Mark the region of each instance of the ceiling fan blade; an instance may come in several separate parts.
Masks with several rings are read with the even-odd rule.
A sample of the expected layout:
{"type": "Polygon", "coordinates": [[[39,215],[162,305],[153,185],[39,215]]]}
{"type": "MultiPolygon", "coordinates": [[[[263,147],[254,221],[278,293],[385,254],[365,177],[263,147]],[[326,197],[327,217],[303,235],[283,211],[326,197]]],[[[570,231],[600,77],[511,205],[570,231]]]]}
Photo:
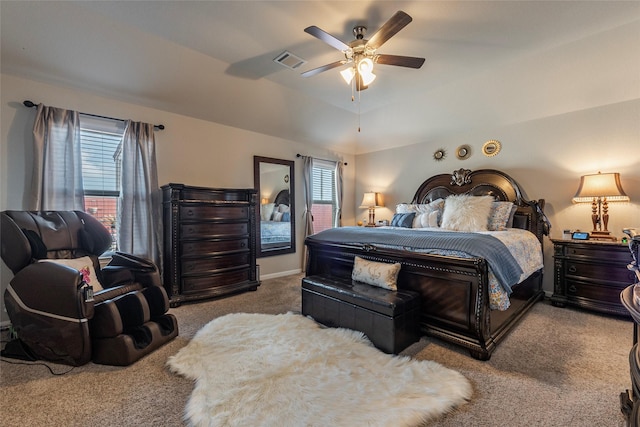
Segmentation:
{"type": "Polygon", "coordinates": [[[393,55],[381,54],[377,56],[376,63],[388,65],[392,65],[405,67],[418,69],[422,66],[425,61],[425,58],[403,56],[393,55]]]}
{"type": "Polygon", "coordinates": [[[340,66],[346,63],[346,60],[340,60],[311,70],[301,73],[302,78],[303,77],[310,77],[316,75],[320,73],[340,66]]]}
{"type": "Polygon", "coordinates": [[[349,46],[333,36],[316,26],[310,26],[304,29],[305,32],[317,38],[331,46],[341,51],[343,51],[349,48],[349,46]]]}
{"type": "Polygon", "coordinates": [[[367,46],[372,48],[377,49],[398,32],[412,21],[412,19],[409,15],[402,11],[398,11],[395,15],[390,18],[367,42],[367,46]]]}

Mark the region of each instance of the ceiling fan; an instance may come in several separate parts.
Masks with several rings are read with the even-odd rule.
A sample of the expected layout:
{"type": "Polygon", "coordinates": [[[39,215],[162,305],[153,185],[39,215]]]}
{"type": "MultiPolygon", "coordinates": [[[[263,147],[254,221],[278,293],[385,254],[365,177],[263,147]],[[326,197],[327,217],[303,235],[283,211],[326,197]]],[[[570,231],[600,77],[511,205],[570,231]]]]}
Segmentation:
{"type": "Polygon", "coordinates": [[[343,42],[316,26],[308,26],[304,31],[342,52],[346,58],[302,73],[302,77],[310,77],[325,71],[347,64],[352,64],[352,66],[340,72],[348,85],[354,83],[357,91],[368,89],[368,85],[377,77],[373,73],[373,67],[374,63],[420,69],[426,58],[381,54],[377,54],[377,49],[412,21],[411,17],[403,11],[398,11],[368,40],[364,38],[367,28],[363,26],[355,26],[352,31],[356,39],[348,44],[343,42]]]}

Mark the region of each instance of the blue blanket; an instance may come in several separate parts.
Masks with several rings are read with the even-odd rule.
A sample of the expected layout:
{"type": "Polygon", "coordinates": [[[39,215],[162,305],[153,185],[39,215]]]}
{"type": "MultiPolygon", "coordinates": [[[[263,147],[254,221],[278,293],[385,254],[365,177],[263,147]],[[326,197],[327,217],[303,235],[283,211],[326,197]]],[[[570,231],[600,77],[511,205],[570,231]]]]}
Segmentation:
{"type": "Polygon", "coordinates": [[[363,244],[382,245],[417,252],[427,252],[431,250],[440,250],[461,252],[473,257],[485,259],[500,284],[510,296],[512,291],[511,286],[518,283],[523,272],[520,266],[507,247],[498,239],[490,235],[474,233],[434,231],[417,231],[409,229],[398,229],[351,227],[340,227],[326,230],[308,237],[310,241],[339,243],[346,244],[363,244]]]}

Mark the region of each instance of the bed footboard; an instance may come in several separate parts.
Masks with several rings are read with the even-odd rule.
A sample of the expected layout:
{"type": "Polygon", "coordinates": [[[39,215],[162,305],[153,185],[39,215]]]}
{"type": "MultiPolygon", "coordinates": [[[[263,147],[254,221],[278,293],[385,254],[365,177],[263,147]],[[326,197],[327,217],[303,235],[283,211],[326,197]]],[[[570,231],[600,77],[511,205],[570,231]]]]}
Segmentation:
{"type": "Polygon", "coordinates": [[[488,287],[488,266],[483,258],[469,259],[417,253],[409,253],[366,245],[338,244],[322,244],[307,240],[308,256],[306,275],[321,275],[350,278],[355,256],[378,262],[399,262],[402,266],[398,279],[398,288],[419,292],[421,300],[420,326],[423,334],[441,339],[467,349],[475,359],[488,360],[499,342],[533,304],[543,297],[541,273],[536,273],[515,288],[509,310],[501,312],[490,309],[488,287]]]}

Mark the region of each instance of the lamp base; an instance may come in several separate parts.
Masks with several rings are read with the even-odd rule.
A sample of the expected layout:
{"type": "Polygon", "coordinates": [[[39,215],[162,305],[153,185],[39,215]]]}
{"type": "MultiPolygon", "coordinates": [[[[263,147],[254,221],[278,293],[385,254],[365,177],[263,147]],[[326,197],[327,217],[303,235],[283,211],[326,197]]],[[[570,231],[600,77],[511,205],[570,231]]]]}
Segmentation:
{"type": "Polygon", "coordinates": [[[617,241],[617,239],[615,236],[611,236],[609,231],[591,231],[589,237],[591,240],[606,241],[617,241]]]}

